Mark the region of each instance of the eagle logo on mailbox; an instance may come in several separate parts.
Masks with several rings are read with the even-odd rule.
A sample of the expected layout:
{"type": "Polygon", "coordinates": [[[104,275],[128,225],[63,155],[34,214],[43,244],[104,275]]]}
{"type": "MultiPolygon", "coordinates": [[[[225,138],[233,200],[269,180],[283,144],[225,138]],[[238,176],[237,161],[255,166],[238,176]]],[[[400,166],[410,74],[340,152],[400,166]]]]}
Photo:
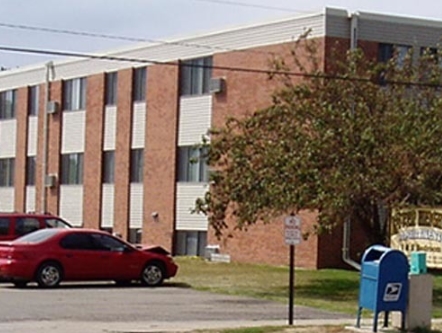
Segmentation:
{"type": "Polygon", "coordinates": [[[402,283],[388,283],[386,286],[383,298],[383,301],[388,302],[395,302],[399,300],[401,292],[402,287],[402,283]]]}

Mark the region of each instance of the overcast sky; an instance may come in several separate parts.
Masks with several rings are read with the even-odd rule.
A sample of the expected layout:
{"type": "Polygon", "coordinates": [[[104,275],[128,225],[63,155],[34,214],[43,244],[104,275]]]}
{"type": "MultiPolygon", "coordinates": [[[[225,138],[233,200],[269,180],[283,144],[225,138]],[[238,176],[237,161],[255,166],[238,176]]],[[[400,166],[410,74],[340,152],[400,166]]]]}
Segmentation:
{"type": "MultiPolygon", "coordinates": [[[[266,21],[320,11],[326,6],[346,9],[350,11],[366,11],[436,19],[442,21],[442,3],[438,0],[312,0],[306,1],[282,0],[123,0],[0,0],[0,46],[82,52],[95,52],[115,49],[136,43],[127,41],[43,32],[28,27],[33,27],[68,30],[98,34],[116,35],[142,39],[164,40],[179,36],[187,36],[266,21]],[[12,28],[4,25],[27,26],[27,29],[12,28]]],[[[0,51],[0,66],[10,68],[45,62],[51,59],[59,58],[0,51]]]]}

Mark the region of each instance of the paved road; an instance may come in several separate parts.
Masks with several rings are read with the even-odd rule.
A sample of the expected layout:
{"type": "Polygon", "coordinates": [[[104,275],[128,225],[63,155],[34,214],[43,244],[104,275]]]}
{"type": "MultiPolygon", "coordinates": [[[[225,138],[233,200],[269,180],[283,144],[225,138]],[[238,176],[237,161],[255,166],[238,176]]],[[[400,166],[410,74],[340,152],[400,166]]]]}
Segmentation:
{"type": "MultiPolygon", "coordinates": [[[[25,289],[17,289],[8,284],[0,284],[0,332],[5,333],[31,332],[36,333],[60,332],[64,333],[77,332],[86,333],[119,332],[154,332],[207,327],[229,327],[236,323],[253,324],[262,323],[287,324],[287,306],[279,303],[242,297],[219,295],[182,288],[170,284],[157,288],[146,288],[137,286],[121,288],[107,283],[103,284],[68,284],[52,290],[44,290],[31,286],[25,289]]],[[[295,319],[325,319],[330,320],[344,317],[340,315],[297,306],[295,310],[295,319]]]]}

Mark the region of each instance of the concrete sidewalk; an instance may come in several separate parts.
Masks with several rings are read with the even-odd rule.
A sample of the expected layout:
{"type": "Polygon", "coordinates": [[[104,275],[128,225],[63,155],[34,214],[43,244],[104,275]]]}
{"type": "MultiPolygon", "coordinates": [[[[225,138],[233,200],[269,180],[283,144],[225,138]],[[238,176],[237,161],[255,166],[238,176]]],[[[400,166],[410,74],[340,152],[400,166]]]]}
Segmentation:
{"type": "MultiPolygon", "coordinates": [[[[221,329],[247,327],[274,326],[284,326],[288,325],[288,320],[277,320],[235,321],[201,321],[157,322],[153,321],[125,322],[107,322],[85,321],[36,321],[6,322],[0,323],[0,332],[5,333],[22,333],[26,332],[39,333],[133,333],[147,333],[170,332],[187,332],[195,330],[208,329],[221,329]]],[[[312,326],[335,325],[354,325],[355,321],[346,317],[342,319],[303,319],[294,321],[294,326],[312,326]]],[[[364,319],[364,325],[370,325],[364,319]]]]}
{"type": "MultiPolygon", "coordinates": [[[[38,333],[145,333],[174,332],[187,332],[195,330],[210,329],[229,329],[245,327],[278,326],[288,326],[288,320],[273,320],[235,321],[181,321],[175,322],[151,321],[119,322],[74,321],[36,321],[6,322],[0,323],[0,332],[5,333],[23,333],[27,332],[38,333]]],[[[294,327],[305,326],[316,326],[337,325],[354,327],[356,319],[343,318],[341,319],[302,319],[294,320],[294,327]]],[[[358,332],[371,332],[373,320],[370,318],[361,320],[361,329],[354,330],[358,332]]],[[[442,319],[433,320],[433,325],[442,325],[442,319]]],[[[380,324],[379,332],[383,331],[380,324]]],[[[388,330],[391,331],[391,326],[388,330]]]]}

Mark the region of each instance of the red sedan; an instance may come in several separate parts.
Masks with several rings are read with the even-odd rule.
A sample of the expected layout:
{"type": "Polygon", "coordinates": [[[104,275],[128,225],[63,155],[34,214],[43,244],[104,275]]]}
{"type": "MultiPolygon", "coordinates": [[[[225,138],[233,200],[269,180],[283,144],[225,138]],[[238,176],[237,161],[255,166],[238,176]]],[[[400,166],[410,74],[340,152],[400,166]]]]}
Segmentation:
{"type": "Polygon", "coordinates": [[[162,284],[164,280],[175,276],[178,268],[167,251],[159,247],[155,248],[139,249],[124,241],[105,232],[85,229],[50,229],[39,230],[9,242],[0,242],[0,278],[13,282],[18,287],[24,287],[28,282],[35,281],[41,287],[49,288],[58,286],[61,281],[77,281],[112,280],[119,284],[128,284],[135,279],[148,286],[157,286],[162,284]]]}

